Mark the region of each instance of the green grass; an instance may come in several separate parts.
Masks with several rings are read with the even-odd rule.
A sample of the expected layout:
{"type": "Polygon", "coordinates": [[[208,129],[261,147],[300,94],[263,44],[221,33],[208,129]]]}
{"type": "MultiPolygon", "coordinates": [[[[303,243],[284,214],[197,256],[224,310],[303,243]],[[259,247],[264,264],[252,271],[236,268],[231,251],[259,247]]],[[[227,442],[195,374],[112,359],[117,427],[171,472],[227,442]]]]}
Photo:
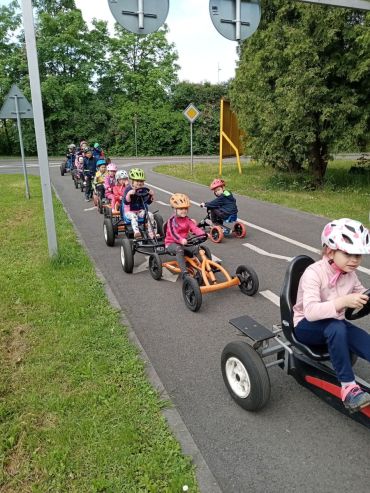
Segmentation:
{"type": "MultiPolygon", "coordinates": [[[[292,208],[331,218],[348,217],[359,220],[365,224],[369,224],[370,201],[370,174],[364,175],[354,175],[348,173],[349,168],[356,162],[346,161],[331,161],[329,165],[326,176],[326,182],[323,188],[319,190],[311,190],[309,178],[304,172],[302,175],[279,172],[270,167],[263,166],[255,162],[244,164],[242,176],[238,174],[236,163],[223,165],[223,177],[227,183],[227,187],[234,192],[261,200],[283,205],[292,208]]],[[[195,163],[193,176],[190,172],[189,164],[163,165],[154,168],[157,172],[208,185],[214,177],[218,177],[218,164],[205,164],[195,163]]],[[[211,192],[207,192],[204,201],[212,198],[211,192]]]]}
{"type": "Polygon", "coordinates": [[[128,341],[126,330],[120,323],[118,311],[111,307],[89,259],[77,240],[59,201],[54,201],[60,255],[54,261],[49,261],[45,232],[39,179],[30,175],[31,200],[24,199],[24,177],[17,175],[1,175],[0,214],[0,310],[0,491],[5,492],[77,492],[154,492],[180,493],[184,484],[188,485],[190,493],[198,491],[191,459],[184,457],[161,412],[166,403],[162,401],[147,380],[137,349],[128,341]]]}

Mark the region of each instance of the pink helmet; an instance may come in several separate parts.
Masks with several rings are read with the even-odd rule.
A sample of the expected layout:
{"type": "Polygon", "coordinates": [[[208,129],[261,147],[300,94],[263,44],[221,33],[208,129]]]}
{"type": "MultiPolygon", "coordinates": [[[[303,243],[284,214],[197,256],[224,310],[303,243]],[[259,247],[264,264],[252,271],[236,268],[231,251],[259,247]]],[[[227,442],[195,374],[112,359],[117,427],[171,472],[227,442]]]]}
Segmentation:
{"type": "Polygon", "coordinates": [[[114,163],[110,163],[109,165],[108,163],[107,170],[108,171],[112,171],[116,172],[118,168],[117,167],[114,163]]]}
{"type": "Polygon", "coordinates": [[[327,246],[333,250],[340,250],[353,255],[370,254],[370,235],[368,229],[363,226],[359,221],[353,220],[346,218],[332,221],[325,226],[322,233],[321,238],[322,245],[327,246]]]}
{"type": "Polygon", "coordinates": [[[210,185],[210,189],[213,190],[219,187],[225,187],[225,183],[223,179],[215,178],[210,185]]]}

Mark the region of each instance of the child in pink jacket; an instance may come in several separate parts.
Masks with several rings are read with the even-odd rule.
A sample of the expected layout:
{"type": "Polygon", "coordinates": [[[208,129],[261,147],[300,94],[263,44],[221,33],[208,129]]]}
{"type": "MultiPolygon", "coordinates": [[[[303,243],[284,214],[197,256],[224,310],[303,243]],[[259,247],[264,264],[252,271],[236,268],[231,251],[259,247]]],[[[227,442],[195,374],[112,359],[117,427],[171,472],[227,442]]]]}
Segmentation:
{"type": "Polygon", "coordinates": [[[316,345],[327,344],[332,363],[342,388],[341,395],[344,406],[352,413],[370,404],[370,395],[364,391],[356,384],[350,357],[351,352],[370,362],[370,335],[360,328],[345,320],[345,308],[359,309],[368,302],[369,297],[364,294],[365,289],[360,282],[355,272],[361,262],[362,254],[370,254],[370,237],[369,232],[360,222],[345,218],[328,223],[322,232],[323,258],[308,267],[301,277],[298,289],[296,304],[293,308],[296,340],[308,345],[316,345]]]}
{"type": "Polygon", "coordinates": [[[105,198],[109,200],[112,204],[112,202],[114,198],[113,192],[113,188],[116,183],[115,175],[117,171],[117,167],[115,164],[111,163],[107,165],[107,174],[105,178],[104,184],[105,190],[105,198]]]}
{"type": "Polygon", "coordinates": [[[165,245],[168,252],[175,255],[181,271],[183,280],[188,274],[184,257],[185,254],[192,255],[197,255],[199,248],[196,246],[187,246],[187,237],[190,232],[196,235],[204,236],[204,231],[196,226],[193,220],[188,217],[188,210],[190,206],[190,201],[187,195],[179,193],[174,193],[170,199],[170,204],[174,210],[174,214],[168,219],[165,240],[165,245]]]}
{"type": "Polygon", "coordinates": [[[128,173],[124,170],[118,170],[115,175],[116,183],[113,188],[113,192],[112,209],[113,210],[119,211],[124,193],[125,189],[129,185],[128,173]]]}

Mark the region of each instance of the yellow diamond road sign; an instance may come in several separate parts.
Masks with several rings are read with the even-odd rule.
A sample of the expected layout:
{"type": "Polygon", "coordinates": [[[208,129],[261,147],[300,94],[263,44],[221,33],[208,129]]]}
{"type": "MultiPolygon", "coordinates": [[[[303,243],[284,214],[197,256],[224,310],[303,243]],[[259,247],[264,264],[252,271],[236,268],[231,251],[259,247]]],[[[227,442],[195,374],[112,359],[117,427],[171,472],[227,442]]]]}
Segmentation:
{"type": "Polygon", "coordinates": [[[191,103],[188,106],[183,112],[184,116],[192,123],[197,119],[200,114],[199,110],[191,103]]]}

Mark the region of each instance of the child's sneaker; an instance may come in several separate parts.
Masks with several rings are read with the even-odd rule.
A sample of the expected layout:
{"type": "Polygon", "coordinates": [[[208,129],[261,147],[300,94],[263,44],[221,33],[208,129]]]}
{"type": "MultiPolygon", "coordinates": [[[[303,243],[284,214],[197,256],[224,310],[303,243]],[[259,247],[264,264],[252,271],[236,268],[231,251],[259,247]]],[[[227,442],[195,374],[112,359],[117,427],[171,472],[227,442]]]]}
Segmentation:
{"type": "Polygon", "coordinates": [[[341,395],[344,406],[348,409],[350,413],[356,412],[366,406],[370,405],[370,394],[364,391],[356,384],[352,384],[345,387],[341,389],[341,395]]]}

